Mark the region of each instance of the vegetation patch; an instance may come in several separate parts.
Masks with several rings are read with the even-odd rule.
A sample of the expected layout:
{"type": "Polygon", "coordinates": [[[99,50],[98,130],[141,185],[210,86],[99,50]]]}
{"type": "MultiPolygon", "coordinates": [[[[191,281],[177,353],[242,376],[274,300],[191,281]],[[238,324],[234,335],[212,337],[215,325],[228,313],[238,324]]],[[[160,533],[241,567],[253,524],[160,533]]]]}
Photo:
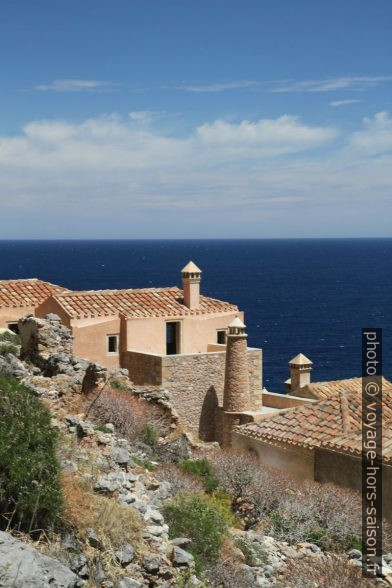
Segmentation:
{"type": "Polygon", "coordinates": [[[9,342],[15,345],[20,345],[21,341],[19,335],[10,331],[5,331],[1,333],[0,334],[0,342],[9,342]]]}
{"type": "Polygon", "coordinates": [[[57,433],[51,426],[51,415],[40,400],[35,397],[18,381],[0,374],[0,528],[16,529],[30,533],[34,531],[50,527],[56,518],[62,503],[62,497],[59,476],[59,466],[56,456],[56,447],[57,433]]]}
{"type": "Polygon", "coordinates": [[[14,344],[10,343],[6,343],[4,344],[0,344],[0,355],[4,356],[8,354],[11,354],[17,356],[19,351],[17,347],[14,344]]]}
{"type": "Polygon", "coordinates": [[[221,510],[208,496],[198,493],[178,497],[167,504],[164,509],[165,517],[169,525],[169,533],[171,538],[184,536],[190,538],[192,542],[188,549],[194,556],[196,573],[200,575],[202,569],[217,561],[222,543],[223,536],[228,533],[227,517],[231,514],[224,515],[221,510]]]}
{"type": "Polygon", "coordinates": [[[202,477],[205,489],[208,492],[213,492],[218,487],[219,483],[218,479],[215,476],[214,469],[212,465],[208,460],[204,459],[197,459],[193,460],[185,460],[179,463],[179,466],[185,471],[192,474],[202,477]]]}
{"type": "Polygon", "coordinates": [[[147,424],[142,431],[140,436],[140,440],[145,444],[151,447],[155,447],[157,445],[158,441],[158,434],[153,425],[151,424],[147,424]]]}

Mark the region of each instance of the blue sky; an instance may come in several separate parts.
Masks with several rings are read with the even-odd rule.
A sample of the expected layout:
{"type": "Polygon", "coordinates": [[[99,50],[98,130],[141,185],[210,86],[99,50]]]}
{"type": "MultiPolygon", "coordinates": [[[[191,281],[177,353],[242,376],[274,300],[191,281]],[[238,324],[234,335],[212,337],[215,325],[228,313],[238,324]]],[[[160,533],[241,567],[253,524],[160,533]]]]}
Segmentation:
{"type": "Polygon", "coordinates": [[[0,238],[332,237],[391,236],[392,132],[392,88],[391,41],[392,3],[388,0],[315,2],[311,0],[82,0],[3,0],[0,15],[0,238]]]}

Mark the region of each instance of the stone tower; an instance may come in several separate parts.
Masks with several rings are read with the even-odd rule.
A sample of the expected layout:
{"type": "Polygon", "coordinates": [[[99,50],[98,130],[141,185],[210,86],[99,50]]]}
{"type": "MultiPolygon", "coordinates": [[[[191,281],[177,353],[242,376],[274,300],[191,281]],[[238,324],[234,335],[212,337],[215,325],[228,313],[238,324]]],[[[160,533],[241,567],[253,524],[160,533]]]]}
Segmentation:
{"type": "Polygon", "coordinates": [[[295,391],[310,383],[310,371],[311,373],[313,362],[301,353],[289,361],[289,365],[291,378],[290,383],[290,391],[292,395],[295,391]]]}
{"type": "Polygon", "coordinates": [[[190,309],[195,309],[199,308],[200,302],[200,293],[201,271],[191,260],[182,270],[182,277],[184,296],[184,304],[190,309]]]}
{"type": "Polygon", "coordinates": [[[245,332],[245,324],[237,317],[229,324],[227,336],[226,357],[225,378],[223,400],[223,415],[222,446],[227,447],[231,446],[231,432],[233,427],[241,423],[241,413],[249,411],[250,407],[249,372],[247,349],[247,335],[245,332]]]}

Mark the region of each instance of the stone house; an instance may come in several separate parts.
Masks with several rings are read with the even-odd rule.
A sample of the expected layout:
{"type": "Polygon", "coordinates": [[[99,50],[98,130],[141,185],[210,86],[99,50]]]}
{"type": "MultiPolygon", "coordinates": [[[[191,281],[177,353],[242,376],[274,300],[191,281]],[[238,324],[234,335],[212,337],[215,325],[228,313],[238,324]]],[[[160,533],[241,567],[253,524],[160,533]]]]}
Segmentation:
{"type": "MultiPolygon", "coordinates": [[[[236,305],[202,295],[200,291],[201,271],[192,261],[181,270],[183,289],[177,287],[87,291],[72,291],[37,280],[0,281],[0,326],[14,327],[18,319],[30,312],[37,317],[56,316],[71,330],[73,338],[73,354],[111,368],[126,368],[134,384],[163,387],[169,391],[172,405],[184,427],[193,435],[208,440],[221,440],[224,417],[223,402],[226,362],[226,338],[231,330],[237,334],[238,324],[242,325],[243,314],[236,305]]],[[[242,341],[240,362],[232,373],[246,372],[246,402],[242,401],[234,422],[249,422],[262,407],[262,349],[251,349],[246,346],[246,335],[242,332],[238,338],[242,341]],[[246,409],[248,415],[240,417],[239,413],[246,409]]]]}
{"type": "Polygon", "coordinates": [[[191,262],[182,269],[183,290],[177,287],[114,290],[74,291],[36,279],[0,281],[0,327],[7,327],[16,330],[18,319],[30,313],[42,318],[49,314],[57,314],[65,325],[72,330],[75,354],[111,367],[120,367],[129,361],[125,356],[128,351],[162,355],[171,355],[193,353],[204,353],[225,344],[227,326],[237,316],[244,317],[236,305],[200,295],[201,270],[191,262]]]}
{"type": "MultiPolygon", "coordinates": [[[[343,487],[361,491],[362,443],[362,378],[354,378],[343,380],[310,383],[310,379],[306,376],[307,381],[304,386],[297,387],[294,393],[302,396],[290,395],[283,398],[297,400],[299,405],[285,408],[283,404],[274,414],[266,414],[264,419],[234,427],[232,434],[232,445],[242,451],[250,451],[257,456],[260,463],[289,473],[300,480],[314,480],[325,483],[329,482],[343,487]]],[[[380,462],[383,472],[384,504],[383,508],[385,516],[392,521],[392,505],[390,498],[392,491],[392,383],[382,377],[383,401],[383,452],[380,462]]],[[[309,365],[309,360],[297,357],[289,363],[291,370],[300,369],[302,365],[309,365]]],[[[291,380],[301,380],[301,370],[299,374],[292,374],[291,380]]],[[[263,394],[264,406],[269,394],[263,394]]]]}
{"type": "Polygon", "coordinates": [[[7,328],[17,333],[18,325],[18,320],[30,313],[35,314],[38,307],[49,298],[54,295],[69,291],[67,289],[38,279],[22,279],[20,280],[0,280],[0,328],[7,328]]]}

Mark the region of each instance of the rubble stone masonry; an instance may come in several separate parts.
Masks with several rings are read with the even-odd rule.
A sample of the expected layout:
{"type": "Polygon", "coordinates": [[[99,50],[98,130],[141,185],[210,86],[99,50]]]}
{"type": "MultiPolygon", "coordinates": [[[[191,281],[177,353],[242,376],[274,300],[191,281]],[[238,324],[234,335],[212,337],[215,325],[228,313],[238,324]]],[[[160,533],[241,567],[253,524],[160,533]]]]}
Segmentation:
{"type": "MultiPolygon", "coordinates": [[[[225,351],[165,356],[140,353],[131,351],[127,351],[122,354],[121,362],[123,367],[128,369],[130,379],[136,384],[147,384],[165,387],[168,391],[171,405],[178,415],[179,421],[187,430],[195,436],[208,441],[218,440],[219,422],[214,421],[219,418],[217,408],[223,404],[223,395],[226,355],[225,351]]],[[[249,379],[250,403],[248,410],[258,410],[262,404],[262,349],[247,349],[249,379]]]]}

